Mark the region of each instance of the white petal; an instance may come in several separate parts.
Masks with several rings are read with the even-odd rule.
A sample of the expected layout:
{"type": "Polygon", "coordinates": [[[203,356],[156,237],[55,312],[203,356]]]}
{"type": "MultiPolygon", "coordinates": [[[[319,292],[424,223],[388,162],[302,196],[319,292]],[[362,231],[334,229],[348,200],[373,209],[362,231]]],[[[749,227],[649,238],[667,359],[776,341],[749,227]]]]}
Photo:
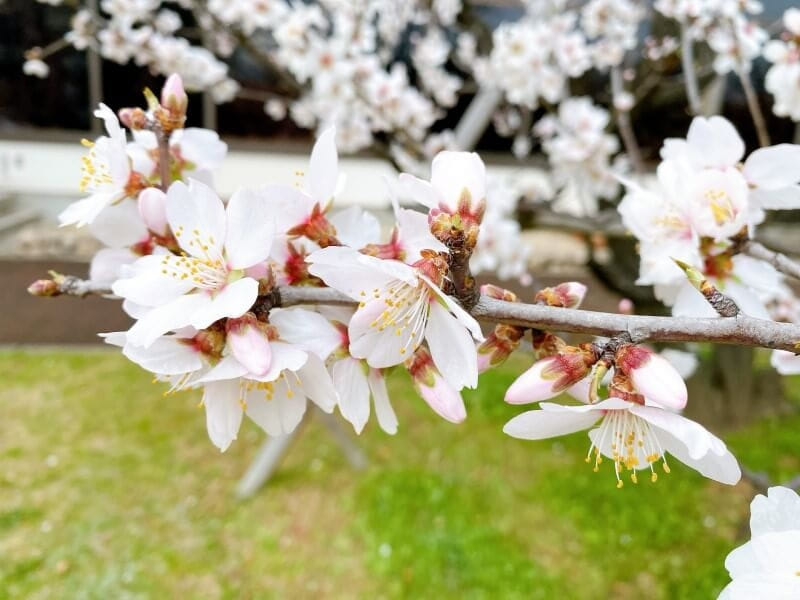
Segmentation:
{"type": "Polygon", "coordinates": [[[283,185],[274,184],[263,186],[257,190],[272,204],[275,215],[275,234],[282,234],[291,228],[300,224],[310,215],[314,202],[313,198],[297,188],[283,185]]]}
{"type": "Polygon", "coordinates": [[[309,353],[307,361],[303,367],[296,372],[301,379],[303,393],[324,411],[331,413],[338,402],[338,397],[333,382],[322,361],[315,354],[309,353]]]}
{"type": "Polygon", "coordinates": [[[762,535],[769,532],[777,532],[800,529],[800,498],[796,492],[788,488],[777,486],[768,489],[767,496],[757,495],[751,503],[751,513],[750,526],[753,537],[762,535]]]}
{"type": "Polygon", "coordinates": [[[397,190],[400,196],[410,199],[425,206],[430,209],[437,208],[443,199],[439,192],[428,182],[406,173],[402,173],[399,177],[397,190]]]}
{"type": "Polygon", "coordinates": [[[92,222],[89,227],[91,233],[105,245],[114,248],[120,248],[135,244],[148,238],[148,231],[140,216],[136,202],[127,199],[102,211],[92,222]]]}
{"type": "Polygon", "coordinates": [[[199,352],[183,339],[172,337],[160,337],[147,349],[135,346],[127,343],[122,351],[125,356],[143,368],[156,374],[167,375],[177,375],[196,371],[204,367],[199,352]]]}
{"type": "Polygon", "coordinates": [[[773,210],[788,210],[800,208],[800,185],[794,185],[775,190],[771,190],[755,189],[750,191],[750,199],[761,208],[773,210]]]}
{"type": "Polygon", "coordinates": [[[771,355],[771,364],[780,375],[795,375],[800,374],[800,355],[796,355],[792,352],[779,350],[774,350],[771,355]]]}
{"type": "Polygon", "coordinates": [[[332,368],[332,379],[339,397],[339,408],[344,418],[352,424],[356,432],[360,434],[369,418],[370,410],[370,391],[365,371],[368,367],[359,360],[349,357],[335,362],[332,368]]]}
{"type": "Polygon", "coordinates": [[[424,280],[432,291],[441,299],[462,325],[469,330],[473,337],[477,342],[481,342],[485,341],[479,324],[476,319],[464,310],[457,301],[443,292],[426,277],[420,274],[420,278],[424,280]]]}
{"type": "MultiPolygon", "coordinates": [[[[364,307],[358,309],[351,319],[348,329],[350,344],[349,350],[353,357],[366,359],[369,365],[375,368],[384,368],[400,364],[411,356],[422,340],[422,325],[410,325],[401,331],[406,335],[397,335],[394,327],[385,326],[382,331],[379,327],[373,327],[372,323],[390,308],[381,298],[366,303],[364,307]],[[414,338],[410,338],[411,331],[419,326],[418,333],[414,338]]],[[[426,312],[419,315],[418,319],[422,320],[427,318],[426,312]]]]}
{"type": "Polygon", "coordinates": [[[395,279],[416,285],[417,277],[414,268],[394,260],[384,260],[362,254],[352,248],[331,246],[314,252],[307,259],[310,273],[319,277],[329,286],[338,290],[357,300],[362,300],[375,289],[381,289],[395,279]]]}
{"type": "Polygon", "coordinates": [[[733,125],[727,119],[717,116],[707,117],[695,117],[690,126],[687,136],[687,141],[692,151],[694,160],[702,166],[721,168],[735,165],[744,154],[745,148],[744,143],[733,125]]]}
{"type": "Polygon", "coordinates": [[[285,380],[279,380],[275,385],[271,399],[262,390],[252,390],[246,394],[246,414],[268,434],[274,436],[285,435],[292,432],[300,423],[306,410],[307,403],[305,397],[295,389],[292,390],[292,396],[288,395],[289,389],[285,380]]]}
{"type": "Polygon", "coordinates": [[[473,204],[486,198],[486,177],[484,164],[477,153],[467,152],[442,151],[433,160],[432,165],[431,184],[442,197],[444,202],[451,210],[455,210],[464,190],[468,191],[470,199],[473,204]]]}
{"type": "Polygon", "coordinates": [[[151,310],[136,322],[127,333],[127,338],[131,344],[144,347],[148,347],[160,336],[172,331],[188,326],[194,313],[205,309],[211,299],[206,294],[186,294],[164,305],[156,307],[151,310]]]}
{"type": "Polygon", "coordinates": [[[583,430],[588,429],[602,417],[601,413],[594,411],[589,412],[532,410],[521,414],[513,418],[505,424],[503,430],[506,434],[520,439],[539,440],[568,434],[583,430]]]}
{"type": "Polygon", "coordinates": [[[342,333],[327,319],[317,312],[300,308],[291,308],[287,309],[271,309],[270,314],[270,323],[277,328],[281,339],[297,345],[308,351],[313,352],[322,360],[327,360],[330,354],[342,345],[343,341],[342,333]]]}
{"type": "Polygon", "coordinates": [[[446,247],[431,234],[427,215],[417,211],[397,207],[396,212],[396,217],[399,230],[399,238],[406,253],[405,262],[412,263],[420,258],[421,250],[428,249],[436,251],[447,251],[446,247]]]}
{"type": "Polygon", "coordinates": [[[724,443],[699,424],[678,414],[656,407],[635,405],[630,408],[631,413],[643,419],[652,425],[669,433],[683,444],[686,448],[689,456],[694,459],[699,459],[711,451],[713,444],[721,444],[724,449],[724,443]]]}
{"type": "Polygon", "coordinates": [[[226,317],[232,318],[241,316],[251,308],[255,302],[258,294],[258,282],[251,278],[245,277],[225,286],[222,290],[214,296],[209,298],[209,302],[200,310],[193,312],[189,324],[198,329],[203,329],[220,319],[226,317]]]}
{"type": "Polygon", "coordinates": [[[170,143],[179,145],[182,157],[194,165],[196,169],[214,169],[220,166],[227,152],[227,144],[219,139],[219,135],[215,131],[201,128],[188,128],[180,130],[176,130],[171,137],[170,143]]]}
{"type": "Polygon", "coordinates": [[[658,430],[657,436],[664,450],[688,466],[696,470],[704,476],[724,484],[735,485],[741,478],[741,471],[736,460],[730,452],[725,449],[721,455],[711,450],[698,459],[690,456],[685,443],[664,430],[658,430]]]}
{"type": "Polygon", "coordinates": [[[172,184],[167,193],[166,209],[168,222],[181,248],[189,254],[201,258],[208,256],[221,257],[226,228],[226,217],[223,203],[211,188],[195,180],[190,180],[188,188],[184,183],[179,181],[172,184]],[[203,250],[202,246],[207,246],[209,250],[203,250]]]}
{"type": "Polygon", "coordinates": [[[203,403],[205,407],[208,434],[211,440],[223,453],[237,437],[241,423],[243,411],[239,401],[239,381],[233,380],[209,383],[204,386],[203,403]]]}
{"type": "Polygon", "coordinates": [[[800,145],[790,144],[779,144],[773,146],[757,149],[745,161],[743,172],[749,183],[753,184],[757,187],[768,190],[776,190],[796,184],[800,179],[800,145]]]}
{"type": "Polygon", "coordinates": [[[132,264],[138,257],[129,250],[125,248],[104,248],[97,252],[90,263],[89,278],[90,280],[99,284],[104,284],[112,285],[119,277],[121,266],[132,264]]]}
{"type": "Polygon", "coordinates": [[[381,228],[378,219],[372,214],[358,206],[351,206],[330,216],[328,220],[336,228],[336,237],[343,245],[358,249],[365,247],[368,244],[380,242],[381,228]]]}
{"type": "Polygon", "coordinates": [[[269,256],[275,231],[275,207],[261,191],[253,189],[239,189],[229,200],[226,210],[225,256],[231,269],[244,269],[263,261],[269,256]]]}
{"type": "Polygon", "coordinates": [[[338,177],[338,157],[335,142],[336,131],[334,127],[330,127],[320,134],[312,150],[309,164],[308,183],[308,189],[314,200],[324,206],[333,198],[336,188],[338,177]]]}
{"type": "Polygon", "coordinates": [[[112,191],[110,192],[97,192],[84,199],[72,203],[63,211],[58,216],[60,226],[74,225],[81,227],[94,221],[103,209],[110,205],[121,197],[120,193],[112,191]]]}
{"type": "Polygon", "coordinates": [[[264,382],[273,381],[280,376],[283,371],[296,371],[306,364],[309,355],[299,347],[286,343],[278,341],[274,341],[270,343],[272,355],[272,359],[269,370],[265,374],[261,376],[248,375],[248,378],[264,382]]]}
{"type": "Polygon", "coordinates": [[[237,379],[248,374],[248,369],[233,356],[231,355],[223,358],[208,372],[202,377],[197,380],[197,383],[205,383],[237,379]]]}
{"type": "Polygon", "coordinates": [[[473,388],[477,386],[478,373],[476,346],[471,336],[461,323],[438,302],[432,302],[425,335],[434,363],[447,381],[458,390],[464,387],[473,388]]]}
{"type": "Polygon", "coordinates": [[[379,370],[370,368],[368,375],[368,381],[375,406],[376,417],[380,426],[384,432],[393,435],[397,432],[398,423],[397,418],[390,402],[386,386],[385,379],[379,370]]]}

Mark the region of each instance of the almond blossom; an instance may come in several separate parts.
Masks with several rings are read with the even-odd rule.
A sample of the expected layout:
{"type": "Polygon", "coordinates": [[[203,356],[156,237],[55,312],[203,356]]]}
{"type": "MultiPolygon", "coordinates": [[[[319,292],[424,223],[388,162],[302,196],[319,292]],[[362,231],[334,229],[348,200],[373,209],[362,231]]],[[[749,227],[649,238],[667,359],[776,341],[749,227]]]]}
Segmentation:
{"type": "Polygon", "coordinates": [[[796,492],[785,487],[777,486],[767,489],[767,495],[757,495],[752,502],[750,524],[752,539],[731,552],[726,559],[725,566],[732,580],[720,594],[719,600],[749,600],[753,598],[768,598],[776,600],[789,600],[800,596],[800,498],[796,492]]]}
{"type": "Polygon", "coordinates": [[[89,148],[89,153],[82,158],[82,176],[80,182],[80,192],[90,192],[89,197],[71,204],[58,216],[61,226],[72,225],[82,226],[92,222],[102,210],[130,195],[135,194],[140,183],[136,172],[131,170],[131,164],[127,151],[125,133],[122,129],[116,116],[109,107],[102,103],[94,113],[96,117],[103,119],[108,135],[99,137],[95,142],[83,141],[84,145],[89,148]]]}
{"type": "Polygon", "coordinates": [[[791,118],[795,122],[800,121],[800,8],[790,8],[783,14],[783,22],[786,32],[784,39],[770,41],[765,44],[763,54],[772,65],[767,72],[765,80],[765,87],[775,98],[772,110],[778,116],[791,118]]]}
{"type": "Polygon", "coordinates": [[[569,406],[545,402],[540,405],[540,410],[529,411],[511,419],[504,427],[504,433],[521,439],[540,440],[567,434],[591,428],[599,422],[599,426],[588,432],[591,442],[586,461],[591,463],[594,452],[594,467],[597,471],[605,456],[613,462],[618,487],[623,487],[622,474],[625,470],[631,471],[631,480],[636,483],[638,470],[649,469],[651,480],[656,482],[658,475],[653,465],[661,461],[664,472],[670,472],[666,457],[668,453],[705,476],[720,482],[733,485],[739,481],[741,474],[738,464],[723,442],[698,424],[679,415],[655,406],[649,406],[615,397],[593,404],[569,406]]]}
{"type": "Polygon", "coordinates": [[[282,338],[314,354],[328,364],[334,386],[337,392],[342,416],[352,424],[356,432],[360,434],[369,419],[371,397],[379,427],[393,436],[397,430],[397,419],[389,399],[382,371],[367,365],[365,361],[350,356],[348,349],[349,343],[346,324],[352,311],[347,310],[345,315],[338,315],[342,320],[332,320],[319,313],[301,308],[273,309],[270,313],[270,321],[280,329],[282,338]]]}
{"type": "Polygon", "coordinates": [[[269,203],[263,195],[249,190],[237,191],[225,207],[212,189],[197,181],[190,181],[189,186],[177,181],[168,190],[166,203],[167,221],[182,251],[180,256],[172,254],[145,256],[132,265],[127,274],[113,284],[112,290],[119,296],[151,309],[128,330],[129,341],[136,345],[147,346],[166,332],[188,326],[201,330],[223,317],[240,317],[253,305],[258,294],[259,284],[256,278],[247,274],[250,269],[257,278],[270,251],[274,229],[274,220],[269,203]]]}
{"type": "Polygon", "coordinates": [[[329,247],[314,253],[308,257],[310,272],[319,277],[328,285],[361,302],[348,327],[351,354],[357,358],[364,358],[373,368],[383,368],[399,364],[408,359],[425,339],[428,344],[433,360],[447,381],[457,389],[477,386],[477,354],[473,340],[484,341],[478,323],[439,287],[444,280],[440,265],[435,256],[421,259],[411,266],[395,260],[383,260],[343,247],[329,247]]]}

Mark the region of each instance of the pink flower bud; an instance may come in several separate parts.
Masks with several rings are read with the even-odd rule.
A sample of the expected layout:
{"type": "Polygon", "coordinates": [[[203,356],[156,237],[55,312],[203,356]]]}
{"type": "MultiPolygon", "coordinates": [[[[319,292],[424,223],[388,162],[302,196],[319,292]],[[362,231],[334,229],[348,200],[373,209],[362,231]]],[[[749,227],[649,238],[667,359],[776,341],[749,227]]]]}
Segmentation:
{"type": "Polygon", "coordinates": [[[261,376],[267,373],[271,365],[272,356],[268,337],[261,327],[255,316],[251,313],[246,313],[242,317],[235,319],[228,319],[226,324],[227,342],[235,358],[253,375],[261,376]]]}
{"type": "Polygon", "coordinates": [[[138,206],[139,212],[148,229],[154,233],[162,236],[167,235],[169,228],[166,213],[166,193],[155,187],[148,187],[141,191],[138,197],[138,206]]]}
{"type": "Polygon", "coordinates": [[[459,392],[447,383],[435,368],[433,368],[432,381],[432,385],[427,385],[423,383],[417,383],[417,390],[421,396],[435,412],[443,418],[453,423],[460,423],[466,419],[466,411],[464,403],[459,392]]]}
{"type": "Polygon", "coordinates": [[[461,423],[466,417],[466,410],[459,392],[446,382],[434,364],[429,350],[422,345],[415,352],[411,359],[406,362],[406,366],[413,380],[416,389],[420,395],[437,414],[449,421],[455,423],[461,423]]]}
{"type": "Polygon", "coordinates": [[[590,368],[594,361],[594,357],[589,353],[575,347],[567,347],[560,353],[543,359],[536,362],[509,387],[505,396],[505,402],[512,404],[522,404],[543,401],[558,395],[563,392],[588,375],[590,368]]]}
{"type": "Polygon", "coordinates": [[[44,280],[38,280],[32,283],[27,289],[28,293],[34,296],[41,297],[50,297],[60,295],[59,285],[55,281],[43,279],[44,280]]]}
{"type": "Polygon", "coordinates": [[[544,304],[551,306],[570,308],[577,308],[582,302],[588,289],[584,284],[577,282],[566,282],[553,287],[544,288],[538,292],[535,297],[535,302],[539,304],[544,304]]]}
{"type": "Polygon", "coordinates": [[[181,77],[177,74],[172,74],[167,79],[162,89],[160,102],[161,106],[167,109],[173,117],[180,117],[185,116],[188,105],[188,97],[185,91],[181,77]]]}
{"type": "Polygon", "coordinates": [[[144,110],[138,108],[123,108],[118,111],[118,115],[120,122],[131,130],[136,131],[144,129],[147,124],[147,116],[144,110]]]}
{"type": "Polygon", "coordinates": [[[647,349],[630,344],[620,347],[615,358],[616,367],[629,377],[636,391],[647,399],[663,408],[671,410],[681,410],[686,406],[688,395],[686,384],[678,372],[667,360],[647,349]]]}
{"type": "Polygon", "coordinates": [[[622,298],[618,304],[618,313],[625,314],[629,315],[634,313],[635,307],[633,301],[628,298],[622,298]]]}

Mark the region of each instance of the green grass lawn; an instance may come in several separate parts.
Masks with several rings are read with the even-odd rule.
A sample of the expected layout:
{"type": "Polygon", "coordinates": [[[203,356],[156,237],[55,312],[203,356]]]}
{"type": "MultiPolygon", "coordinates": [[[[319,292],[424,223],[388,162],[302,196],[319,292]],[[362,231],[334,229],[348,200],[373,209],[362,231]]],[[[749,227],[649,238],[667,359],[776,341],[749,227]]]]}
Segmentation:
{"type": "MultiPolygon", "coordinates": [[[[312,421],[269,486],[248,502],[235,501],[232,490],[265,436],[248,422],[229,451],[221,455],[207,439],[197,394],[162,397],[162,386],[151,385],[149,375],[112,352],[0,352],[2,426],[0,432],[0,598],[472,598],[635,599],[714,598],[726,581],[724,556],[747,535],[747,517],[753,490],[745,483],[731,489],[708,481],[671,461],[672,474],[618,490],[609,464],[596,475],[584,461],[588,443],[585,433],[545,442],[523,442],[502,435],[502,423],[525,408],[504,406],[503,391],[521,369],[523,359],[483,377],[480,391],[467,394],[469,420],[458,427],[440,420],[414,395],[404,374],[393,375],[390,385],[401,427],[396,437],[386,436],[371,422],[360,439],[372,463],[365,472],[353,473],[321,426],[312,421]]],[[[800,470],[798,458],[800,415],[761,423],[726,437],[734,451],[757,469],[800,470]]]]}

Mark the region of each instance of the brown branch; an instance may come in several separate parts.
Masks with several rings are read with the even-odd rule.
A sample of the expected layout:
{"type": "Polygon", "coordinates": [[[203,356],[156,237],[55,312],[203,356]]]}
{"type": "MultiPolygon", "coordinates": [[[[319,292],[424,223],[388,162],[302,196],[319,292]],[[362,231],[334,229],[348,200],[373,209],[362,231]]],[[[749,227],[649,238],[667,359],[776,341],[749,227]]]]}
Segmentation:
{"type": "Polygon", "coordinates": [[[741,245],[741,252],[757,259],[767,262],[777,270],[786,275],[794,278],[800,280],[800,263],[793,260],[784,254],[772,250],[758,242],[750,240],[745,242],[741,245]]]}
{"type": "MultiPolygon", "coordinates": [[[[706,342],[786,350],[800,354],[800,325],[760,319],[743,314],[734,317],[706,318],[627,315],[504,301],[481,296],[470,312],[476,318],[528,328],[612,337],[627,333],[633,343],[654,342],[706,342]]],[[[306,304],[323,304],[356,307],[358,302],[331,288],[305,287],[283,287],[278,288],[277,298],[270,294],[270,302],[285,307],[306,304]]],[[[92,294],[106,295],[112,293],[108,288],[67,276],[58,293],[81,296],[92,294]]],[[[60,295],[47,293],[34,295],[60,295]]]]}

